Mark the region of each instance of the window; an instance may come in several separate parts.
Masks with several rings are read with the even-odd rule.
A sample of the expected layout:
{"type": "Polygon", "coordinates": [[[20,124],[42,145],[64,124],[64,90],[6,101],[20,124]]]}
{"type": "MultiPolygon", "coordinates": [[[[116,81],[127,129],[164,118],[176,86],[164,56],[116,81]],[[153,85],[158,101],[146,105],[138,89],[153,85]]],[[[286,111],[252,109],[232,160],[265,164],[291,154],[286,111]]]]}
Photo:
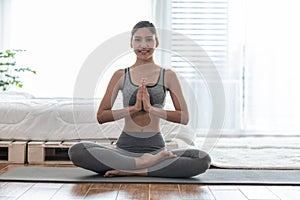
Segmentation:
{"type": "MultiPolygon", "coordinates": [[[[266,134],[299,134],[300,128],[300,93],[298,87],[300,83],[298,76],[300,69],[300,62],[297,55],[300,44],[300,30],[296,25],[300,15],[297,9],[297,2],[293,0],[284,1],[258,0],[244,0],[240,1],[228,0],[167,0],[163,6],[168,7],[169,17],[164,17],[169,29],[180,34],[172,33],[171,42],[171,48],[173,52],[170,62],[174,70],[189,83],[198,102],[199,107],[196,112],[200,113],[198,117],[198,130],[204,130],[209,127],[212,111],[209,93],[202,77],[198,77],[191,63],[187,62],[179,55],[185,55],[186,49],[193,50],[190,44],[177,36],[183,34],[194,41],[203,48],[212,61],[222,78],[226,99],[226,111],[224,129],[224,133],[228,132],[266,134]]],[[[204,61],[200,68],[209,72],[209,68],[204,61]]],[[[200,60],[202,56],[190,54],[191,59],[200,60]]],[[[191,93],[187,93],[186,97],[191,101],[191,93]]],[[[162,24],[159,19],[155,23],[162,24]]],[[[211,82],[215,78],[211,76],[211,82]]]]}
{"type": "MultiPolygon", "coordinates": [[[[219,0],[215,1],[203,0],[170,0],[165,2],[163,6],[169,6],[169,19],[165,17],[166,21],[169,21],[168,27],[172,33],[170,37],[170,47],[171,53],[169,62],[173,70],[177,72],[183,83],[181,84],[188,104],[192,122],[192,126],[201,134],[207,132],[210,127],[215,109],[212,100],[211,92],[208,86],[215,84],[218,77],[222,78],[223,85],[226,98],[232,101],[225,101],[226,112],[225,121],[223,129],[230,132],[240,130],[240,126],[238,114],[239,110],[239,84],[238,77],[235,73],[234,69],[228,67],[228,4],[227,0],[219,0]]],[[[162,24],[158,16],[157,24],[162,24]]]]}

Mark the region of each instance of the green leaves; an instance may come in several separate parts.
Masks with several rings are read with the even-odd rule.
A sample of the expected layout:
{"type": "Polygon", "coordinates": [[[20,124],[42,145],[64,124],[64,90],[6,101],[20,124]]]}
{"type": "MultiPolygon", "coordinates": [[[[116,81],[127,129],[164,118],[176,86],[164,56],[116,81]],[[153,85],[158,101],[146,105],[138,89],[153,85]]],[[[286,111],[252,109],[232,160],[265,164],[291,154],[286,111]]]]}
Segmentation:
{"type": "Polygon", "coordinates": [[[5,91],[12,85],[14,85],[22,89],[23,85],[19,75],[20,73],[29,72],[35,74],[36,74],[36,71],[31,69],[30,67],[18,67],[16,64],[16,56],[19,52],[23,52],[26,50],[7,50],[3,52],[0,52],[0,90],[5,91]]]}
{"type": "Polygon", "coordinates": [[[23,72],[27,71],[32,73],[35,74],[36,74],[36,71],[31,69],[28,67],[26,68],[19,68],[13,69],[17,72],[23,72]]]}

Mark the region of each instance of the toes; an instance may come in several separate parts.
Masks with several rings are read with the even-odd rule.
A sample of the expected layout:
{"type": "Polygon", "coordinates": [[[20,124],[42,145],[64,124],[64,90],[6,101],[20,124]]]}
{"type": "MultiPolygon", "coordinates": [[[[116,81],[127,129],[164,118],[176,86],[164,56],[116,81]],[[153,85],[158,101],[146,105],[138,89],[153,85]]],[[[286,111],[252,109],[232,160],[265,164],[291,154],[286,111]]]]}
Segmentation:
{"type": "Polygon", "coordinates": [[[167,155],[167,157],[172,158],[177,157],[177,155],[170,151],[169,151],[167,155]]]}
{"type": "Polygon", "coordinates": [[[170,151],[161,151],[160,154],[162,159],[171,158],[177,157],[178,156],[170,151]]]}
{"type": "Polygon", "coordinates": [[[109,172],[106,172],[104,175],[104,177],[110,177],[111,176],[109,172]]]}
{"type": "Polygon", "coordinates": [[[162,155],[167,157],[170,156],[171,152],[167,151],[164,151],[162,154],[162,155]]]}
{"type": "Polygon", "coordinates": [[[113,177],[114,173],[113,171],[107,171],[104,175],[104,177],[113,177]]]}
{"type": "Polygon", "coordinates": [[[171,157],[173,158],[178,156],[177,155],[172,153],[171,157]]]}

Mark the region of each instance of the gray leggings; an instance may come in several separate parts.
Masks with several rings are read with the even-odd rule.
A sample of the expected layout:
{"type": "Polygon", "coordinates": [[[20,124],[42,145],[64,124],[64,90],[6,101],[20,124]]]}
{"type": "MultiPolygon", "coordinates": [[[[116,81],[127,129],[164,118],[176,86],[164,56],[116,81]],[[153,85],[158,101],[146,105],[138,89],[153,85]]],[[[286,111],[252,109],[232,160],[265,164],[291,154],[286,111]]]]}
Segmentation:
{"type": "MultiPolygon", "coordinates": [[[[115,169],[122,170],[136,170],[135,162],[134,158],[142,155],[144,153],[133,153],[119,148],[115,148],[107,147],[91,142],[80,142],[73,145],[69,150],[69,156],[71,160],[76,166],[102,174],[109,170],[115,169]]],[[[203,151],[196,149],[179,149],[171,151],[178,156],[176,157],[167,159],[151,167],[147,168],[147,175],[155,177],[191,177],[205,172],[209,168],[211,161],[211,159],[209,155],[203,151]]]]}

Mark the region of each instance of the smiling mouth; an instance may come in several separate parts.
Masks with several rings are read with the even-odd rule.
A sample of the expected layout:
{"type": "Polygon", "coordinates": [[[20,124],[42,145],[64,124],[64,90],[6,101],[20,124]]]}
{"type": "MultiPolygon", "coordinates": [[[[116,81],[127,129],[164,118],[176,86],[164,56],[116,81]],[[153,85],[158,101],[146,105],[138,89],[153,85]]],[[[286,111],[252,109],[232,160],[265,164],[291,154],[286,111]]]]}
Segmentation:
{"type": "Polygon", "coordinates": [[[143,54],[148,53],[151,51],[148,49],[139,49],[138,52],[143,54]]]}

